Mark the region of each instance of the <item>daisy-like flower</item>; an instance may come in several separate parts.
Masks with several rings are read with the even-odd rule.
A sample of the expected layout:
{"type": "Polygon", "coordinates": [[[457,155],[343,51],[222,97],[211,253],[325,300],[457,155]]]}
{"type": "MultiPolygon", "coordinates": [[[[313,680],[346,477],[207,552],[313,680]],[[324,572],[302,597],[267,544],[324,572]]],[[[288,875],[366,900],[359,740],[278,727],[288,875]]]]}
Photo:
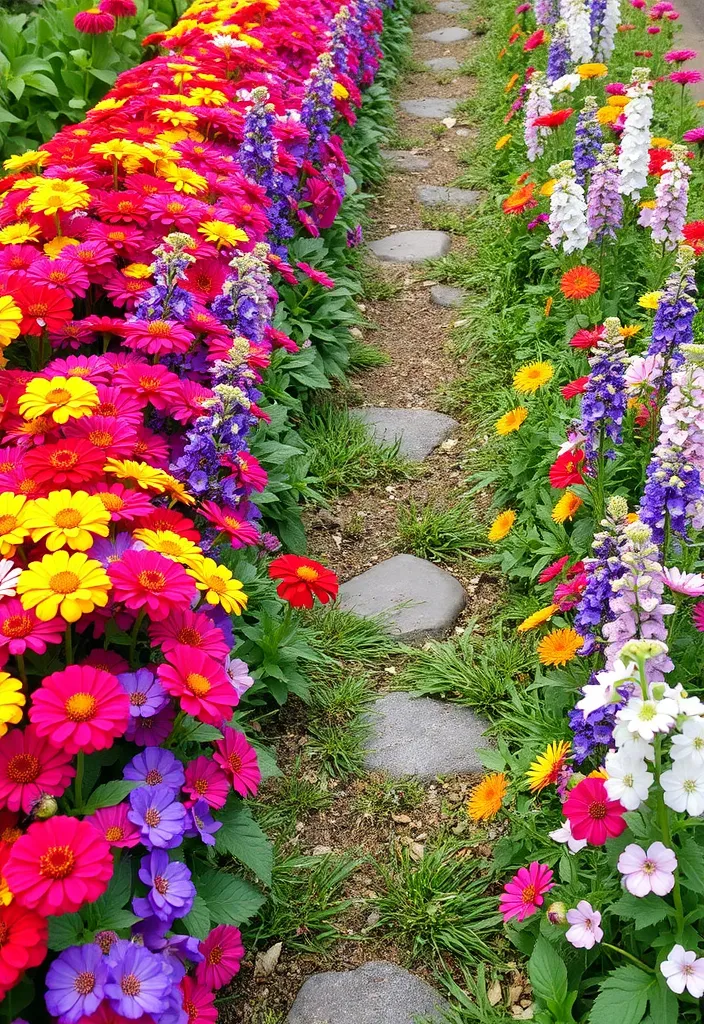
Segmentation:
{"type": "Polygon", "coordinates": [[[508,535],[516,520],[517,516],[514,510],[509,509],[500,513],[494,520],[487,535],[488,540],[492,543],[496,543],[502,540],[508,535]]]}
{"type": "Polygon", "coordinates": [[[570,560],[570,555],[565,555],[560,558],[549,565],[543,570],[538,577],[538,583],[544,584],[551,581],[560,575],[570,560]]]}
{"type": "Polygon", "coordinates": [[[511,433],[519,430],[528,415],[528,409],[520,406],[509,411],[499,418],[495,425],[496,432],[501,436],[505,436],[511,433]]]}
{"type": "Polygon", "coordinates": [[[580,782],[571,790],[563,807],[563,813],[570,823],[572,834],[576,839],[586,839],[590,845],[603,845],[607,838],[617,837],[626,829],[627,825],[623,817],[625,809],[620,802],[609,799],[603,778],[586,778],[580,782]]]}
{"type": "Polygon", "coordinates": [[[136,755],[126,766],[123,773],[125,779],[131,781],[138,781],[148,787],[163,786],[170,788],[175,797],[185,780],[182,764],[171,751],[166,750],[155,747],[150,747],[136,755]]]}
{"type": "Polygon", "coordinates": [[[585,900],[581,900],[574,909],[567,910],[567,922],[571,927],[567,930],[565,937],[570,944],[576,948],[590,949],[603,938],[603,931],[600,926],[601,920],[601,914],[593,909],[590,903],[585,900]]]}
{"type": "Polygon", "coordinates": [[[704,770],[704,719],[700,717],[693,717],[687,719],[683,722],[679,732],[673,736],[670,751],[673,761],[686,760],[698,768],[704,770]]]}
{"type": "Polygon", "coordinates": [[[587,844],[587,839],[575,839],[572,834],[569,819],[564,819],[561,827],[548,833],[549,837],[555,841],[562,844],[566,844],[570,853],[574,854],[582,850],[587,844]]]}
{"type": "Polygon", "coordinates": [[[661,291],[653,291],[644,294],[638,298],[638,305],[645,309],[652,310],[657,310],[659,302],[663,294],[661,291]]]}
{"type": "Polygon", "coordinates": [[[17,592],[25,609],[34,609],[37,616],[41,621],[49,621],[59,615],[68,623],[76,622],[82,616],[107,605],[111,582],[99,561],[90,559],[82,552],[70,553],[64,549],[44,556],[40,561],[30,562],[28,568],[21,573],[17,582],[17,592]]]}
{"type": "Polygon", "coordinates": [[[600,276],[588,266],[577,266],[564,273],[560,280],[560,289],[565,298],[578,301],[586,299],[598,292],[600,285],[600,276]]]}
{"type": "Polygon", "coordinates": [[[22,720],[23,714],[22,709],[26,703],[26,697],[22,690],[22,682],[6,672],[0,671],[0,738],[7,734],[9,725],[18,725],[22,720]]]}
{"type": "Polygon", "coordinates": [[[694,597],[704,595],[704,576],[697,573],[685,573],[675,567],[664,569],[661,577],[671,591],[682,594],[689,597],[694,597]]]}
{"type": "Polygon", "coordinates": [[[45,677],[40,687],[33,692],[29,718],[36,727],[38,736],[46,736],[52,745],[74,754],[79,751],[90,753],[110,747],[116,738],[124,735],[129,719],[129,699],[115,676],[110,673],[92,666],[70,665],[65,669],[45,677]]]}
{"type": "Polygon", "coordinates": [[[514,917],[519,923],[534,913],[544,902],[544,894],[554,887],[552,870],[546,865],[542,865],[537,862],[532,862],[529,866],[520,868],[512,880],[504,886],[504,890],[499,902],[499,910],[503,917],[505,924],[514,917]]]}
{"type": "Polygon", "coordinates": [[[93,493],[98,497],[114,522],[130,522],[142,517],[148,516],[154,510],[147,496],[120,483],[110,485],[103,483],[93,493]]]}
{"type": "Polygon", "coordinates": [[[313,607],[314,598],[325,604],[337,597],[339,587],[337,576],[318,562],[301,556],[285,555],[273,560],[269,566],[269,577],[280,581],[277,587],[277,594],[295,608],[305,607],[309,609],[313,607]]]}
{"type": "Polygon", "coordinates": [[[664,794],[664,801],[667,806],[678,812],[686,812],[692,816],[698,816],[704,813],[704,767],[684,758],[675,762],[672,768],[662,773],[660,781],[664,794]]]}
{"type": "Polygon", "coordinates": [[[110,563],[108,573],[113,586],[115,599],[124,603],[127,608],[134,611],[145,610],[152,622],[166,619],[175,609],[190,604],[197,588],[181,566],[158,552],[127,549],[119,561],[110,563]]]}
{"type": "Polygon", "coordinates": [[[496,773],[484,777],[472,790],[467,805],[467,813],[471,820],[476,821],[493,820],[501,808],[504,797],[507,791],[508,785],[505,774],[501,773],[496,773]]]}
{"type": "Polygon", "coordinates": [[[604,766],[608,776],[605,782],[606,789],[609,799],[618,801],[628,810],[635,810],[647,799],[654,777],[647,769],[644,759],[631,757],[627,750],[609,751],[606,756],[604,766]]]}
{"type": "Polygon", "coordinates": [[[636,844],[629,844],[620,856],[617,867],[624,877],[623,881],[628,892],[637,897],[644,897],[652,892],[659,896],[666,896],[674,887],[675,881],[674,872],[677,866],[675,853],[661,842],[653,842],[646,851],[636,844]]]}
{"type": "Polygon", "coordinates": [[[165,653],[180,645],[196,648],[213,659],[222,660],[229,654],[230,649],[220,628],[214,625],[213,621],[207,614],[186,609],[176,610],[167,619],[149,625],[149,633],[154,643],[159,644],[165,653]]]}
{"type": "Polygon", "coordinates": [[[109,845],[118,848],[133,848],[141,842],[141,834],[139,830],[128,818],[129,805],[124,802],[111,807],[101,808],[84,820],[97,830],[109,845]]]}
{"type": "Polygon", "coordinates": [[[540,792],[548,786],[556,783],[560,774],[566,763],[570,752],[570,743],[564,740],[551,742],[542,754],[532,762],[526,774],[530,787],[531,792],[536,793],[540,792]]]}
{"type": "Polygon", "coordinates": [[[234,577],[232,571],[223,565],[219,565],[211,558],[194,559],[190,567],[186,569],[187,574],[193,579],[198,590],[202,591],[204,600],[211,605],[219,605],[229,614],[240,615],[247,606],[247,596],[244,592],[242,583],[234,577]]]}
{"type": "Polygon", "coordinates": [[[553,378],[554,371],[553,367],[550,363],[542,361],[537,361],[521,367],[515,374],[512,385],[515,390],[523,394],[533,394],[553,378]]]}
{"type": "Polygon", "coordinates": [[[213,760],[205,756],[201,755],[186,765],[183,789],[189,798],[187,804],[192,804],[201,799],[205,800],[209,807],[216,809],[222,808],[225,804],[231,788],[226,774],[213,760]]]}
{"type": "Polygon", "coordinates": [[[166,490],[164,479],[168,475],[161,470],[146,463],[128,459],[118,460],[110,457],[105,461],[104,472],[113,475],[119,479],[133,482],[136,486],[146,491],[150,490],[157,494],[162,494],[166,490]]]}
{"type": "Polygon", "coordinates": [[[551,604],[531,614],[516,627],[518,633],[527,632],[548,621],[559,609],[559,605],[555,604],[551,604]]]}
{"type": "Polygon", "coordinates": [[[10,598],[0,603],[0,648],[6,647],[11,655],[23,655],[28,649],[38,654],[46,652],[47,644],[59,644],[63,638],[64,623],[59,617],[42,623],[33,611],[24,609],[19,599],[10,598]]]}
{"type": "Polygon", "coordinates": [[[219,925],[199,944],[199,951],[204,958],[196,966],[195,974],[197,982],[211,989],[223,988],[238,972],[245,953],[239,929],[229,925],[219,925]]]}
{"type": "Polygon", "coordinates": [[[626,706],[617,712],[617,720],[626,725],[629,731],[636,734],[648,742],[652,742],[656,733],[668,733],[674,725],[678,712],[678,707],[674,700],[667,698],[657,701],[653,699],[644,700],[640,697],[635,696],[630,698],[626,706]]]}
{"type": "MultiPolygon", "coordinates": [[[[188,1011],[194,1024],[216,1024],[218,1012],[215,1006],[215,994],[207,987],[199,984],[187,974],[182,979],[180,983],[184,1007],[188,1006],[188,1011]]],[[[231,37],[224,37],[231,46],[237,41],[231,37]]],[[[216,43],[217,36],[211,39],[216,43]]]]}
{"type": "Polygon", "coordinates": [[[195,560],[204,558],[202,549],[192,541],[170,530],[155,530],[141,528],[134,530],[133,537],[144,545],[147,550],[156,551],[169,558],[184,565],[190,565],[195,560]]]}
{"type": "Polygon", "coordinates": [[[142,841],[147,848],[172,849],[181,844],[185,827],[186,808],[174,798],[172,787],[162,785],[154,787],[142,786],[130,792],[130,809],[127,816],[140,830],[142,841]]]}
{"type": "Polygon", "coordinates": [[[234,509],[226,506],[221,508],[213,502],[202,502],[201,508],[202,514],[221,531],[230,538],[231,546],[236,549],[257,544],[260,539],[260,533],[256,526],[245,518],[234,509]]]}
{"type": "Polygon", "coordinates": [[[108,976],[108,967],[104,961],[101,949],[94,942],[64,949],[52,963],[46,977],[46,1005],[50,1013],[68,1024],[89,1018],[99,1007],[105,994],[104,986],[108,976]]]}
{"type": "Polygon", "coordinates": [[[45,498],[38,498],[32,503],[24,521],[34,542],[42,541],[50,552],[64,547],[85,552],[93,545],[94,536],[107,537],[109,533],[110,514],[106,511],[100,499],[83,491],[73,492],[67,489],[52,492],[45,498]]]}
{"type": "Polygon", "coordinates": [[[17,594],[17,584],[23,570],[19,567],[15,566],[15,563],[8,559],[0,559],[0,598],[13,597],[17,594]]]}
{"type": "Polygon", "coordinates": [[[535,183],[527,183],[516,190],[507,197],[502,203],[502,208],[504,213],[512,215],[518,215],[537,205],[537,201],[534,197],[535,187],[535,183]]]}
{"type": "Polygon", "coordinates": [[[256,752],[252,746],[248,743],[244,734],[230,727],[224,727],[223,732],[223,739],[214,741],[215,750],[214,759],[222,768],[232,783],[234,789],[243,797],[256,795],[261,778],[261,773],[258,765],[256,752]]]}
{"type": "Polygon", "coordinates": [[[151,717],[164,708],[168,702],[168,698],[158,680],[156,680],[152,671],[147,668],[142,668],[134,672],[122,673],[117,676],[118,680],[128,696],[130,708],[130,716],[134,718],[147,718],[151,717]]]}
{"type": "Polygon", "coordinates": [[[28,535],[29,531],[25,524],[26,519],[32,503],[28,503],[25,495],[6,491],[0,494],[0,555],[12,557],[18,547],[28,535]]]}
{"type": "Polygon", "coordinates": [[[188,714],[206,723],[219,726],[223,720],[231,718],[232,710],[239,702],[239,696],[231,685],[221,664],[195,648],[178,645],[166,653],[167,662],[157,668],[157,677],[167,693],[179,700],[181,708],[188,714]]]}
{"type": "Polygon", "coordinates": [[[158,1019],[164,1013],[169,992],[174,983],[163,957],[128,940],[119,939],[111,945],[107,958],[109,973],[105,988],[107,999],[112,1010],[119,1019],[138,1020],[145,1016],[158,1019]]]}
{"type": "Polygon", "coordinates": [[[3,936],[3,942],[0,948],[0,976],[3,994],[14,987],[26,970],[40,965],[47,955],[48,927],[46,918],[20,905],[18,901],[14,900],[8,905],[0,904],[0,932],[3,936]]]}
{"type": "Polygon", "coordinates": [[[665,960],[660,964],[660,970],[666,980],[667,985],[674,993],[681,994],[686,990],[695,999],[700,1000],[704,994],[704,958],[698,957],[695,951],[686,951],[682,945],[676,944],[672,949],[665,960]]]}
{"type": "Polygon", "coordinates": [[[549,666],[563,666],[573,659],[584,644],[584,638],[572,628],[564,628],[551,631],[538,643],[537,650],[540,663],[549,666]]]}
{"type": "Polygon", "coordinates": [[[34,478],[39,485],[46,485],[46,491],[66,486],[73,488],[88,481],[95,480],[103,473],[104,454],[83,438],[67,438],[57,442],[38,445],[28,451],[24,459],[24,468],[27,474],[34,478]]]}
{"type": "Polygon", "coordinates": [[[132,904],[134,912],[143,919],[153,915],[170,925],[174,919],[184,917],[192,908],[196,890],[191,878],[191,873],[185,864],[170,860],[167,851],[154,849],[140,861],[139,879],[149,888],[146,897],[133,899],[132,904]]]}
{"type": "Polygon", "coordinates": [[[0,297],[0,349],[7,346],[12,341],[20,335],[20,324],[22,320],[22,312],[10,295],[4,295],[0,297]]]}
{"type": "Polygon", "coordinates": [[[554,522],[561,524],[572,519],[583,503],[583,500],[576,494],[568,490],[562,496],[558,501],[553,508],[551,516],[554,522]]]}
{"type": "Polygon", "coordinates": [[[99,404],[97,388],[88,381],[77,377],[54,377],[50,379],[36,377],[27,384],[24,394],[20,396],[18,404],[20,413],[25,419],[34,419],[43,415],[51,416],[55,423],[64,424],[71,418],[79,418],[90,414],[99,404]]]}
{"type": "Polygon", "coordinates": [[[12,811],[23,811],[28,815],[41,795],[62,796],[76,772],[71,763],[72,755],[65,750],[58,749],[40,737],[35,726],[31,725],[24,729],[13,729],[5,738],[0,749],[0,807],[6,807],[12,811]]]}

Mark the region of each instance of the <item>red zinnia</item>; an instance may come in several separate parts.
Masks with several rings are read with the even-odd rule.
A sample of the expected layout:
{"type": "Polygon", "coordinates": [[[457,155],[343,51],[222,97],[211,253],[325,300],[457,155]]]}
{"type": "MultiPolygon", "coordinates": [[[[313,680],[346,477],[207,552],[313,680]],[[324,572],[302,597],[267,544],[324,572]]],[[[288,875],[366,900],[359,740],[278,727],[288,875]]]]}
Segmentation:
{"type": "Polygon", "coordinates": [[[146,611],[152,621],[164,620],[174,611],[189,605],[196,592],[195,582],[186,573],[182,566],[157,552],[127,549],[121,558],[108,566],[107,571],[114,588],[114,597],[132,611],[146,611]]]}
{"type": "Polygon", "coordinates": [[[627,824],[623,817],[625,809],[618,800],[609,800],[603,778],[586,778],[580,782],[571,790],[563,807],[563,813],[569,820],[573,837],[577,839],[586,839],[590,845],[603,845],[607,839],[619,836],[626,829],[627,824]]]}
{"type": "Polygon", "coordinates": [[[704,221],[692,221],[683,227],[683,234],[687,243],[693,247],[697,255],[701,256],[704,252],[704,221]]]}
{"type": "Polygon", "coordinates": [[[336,574],[315,561],[302,556],[284,555],[272,561],[269,566],[270,578],[281,581],[277,587],[277,594],[295,608],[312,608],[315,596],[323,605],[336,598],[339,586],[336,574]]]}
{"type": "Polygon", "coordinates": [[[523,49],[525,52],[529,52],[544,44],[545,40],[545,31],[542,29],[538,29],[529,36],[524,43],[523,49]]]}
{"type": "Polygon", "coordinates": [[[195,974],[197,982],[211,989],[220,989],[229,982],[239,970],[245,952],[239,929],[230,925],[218,925],[198,946],[204,960],[197,964],[195,974]]]}
{"type": "Polygon", "coordinates": [[[594,347],[603,337],[604,328],[603,325],[598,325],[592,328],[582,328],[575,333],[569,343],[571,347],[582,349],[589,349],[594,347]]]}
{"type": "Polygon", "coordinates": [[[201,542],[201,534],[194,526],[192,521],[174,509],[158,508],[151,510],[147,515],[140,519],[139,525],[140,529],[147,529],[157,531],[169,530],[197,544],[201,542]]]}
{"type": "Polygon", "coordinates": [[[0,999],[3,999],[7,992],[15,986],[26,969],[39,966],[47,954],[48,926],[44,918],[38,914],[27,910],[15,901],[6,906],[0,906],[0,999]]]}
{"type": "Polygon", "coordinates": [[[533,126],[552,128],[558,127],[565,123],[574,112],[573,108],[564,108],[539,117],[533,120],[533,126]]]}
{"type": "Polygon", "coordinates": [[[571,485],[584,483],[584,478],[580,468],[584,461],[584,452],[580,448],[573,451],[568,451],[559,456],[550,468],[549,475],[551,486],[557,489],[565,488],[571,485]]]}
{"type": "Polygon", "coordinates": [[[178,644],[166,653],[167,662],[157,668],[157,678],[165,690],[172,696],[178,698],[182,709],[188,714],[204,722],[217,726],[231,718],[232,710],[239,702],[239,697],[221,664],[193,647],[178,644]]]}
{"type": "Polygon", "coordinates": [[[548,566],[541,572],[538,578],[538,582],[542,584],[549,582],[558,576],[569,561],[569,555],[565,555],[548,566]]]}
{"type": "Polygon", "coordinates": [[[26,454],[23,466],[25,473],[42,484],[49,484],[55,489],[67,486],[73,490],[78,485],[101,476],[105,460],[104,453],[84,438],[67,438],[55,443],[36,446],[26,454]]]}
{"type": "Polygon", "coordinates": [[[32,695],[32,705],[29,711],[29,719],[36,725],[38,736],[47,736],[50,744],[71,754],[79,752],[89,753],[111,747],[114,739],[125,734],[130,714],[129,698],[114,674],[88,665],[71,665],[46,677],[40,686],[32,695]]]}
{"type": "Polygon", "coordinates": [[[65,323],[72,319],[73,311],[73,300],[62,290],[56,287],[30,283],[25,276],[21,288],[11,292],[13,298],[23,314],[20,329],[21,333],[33,336],[41,336],[45,330],[59,331],[65,323]]]}
{"type": "Polygon", "coordinates": [[[563,294],[567,299],[582,300],[587,298],[596,293],[600,286],[600,276],[588,266],[580,265],[569,270],[561,276],[560,287],[563,294]]]}
{"type": "Polygon", "coordinates": [[[78,31],[88,34],[94,35],[103,34],[112,31],[115,27],[115,19],[111,14],[102,11],[97,6],[84,11],[79,11],[74,18],[74,25],[78,31]]]}
{"type": "Polygon", "coordinates": [[[183,997],[183,1009],[188,1015],[187,1024],[216,1024],[218,1013],[214,1003],[215,998],[213,992],[209,989],[199,984],[186,974],[180,984],[183,997]]]}
{"type": "Polygon", "coordinates": [[[102,12],[107,13],[116,18],[123,17],[134,17],[138,11],[134,0],[100,0],[99,7],[102,12]]]}
{"type": "Polygon", "coordinates": [[[25,835],[14,843],[4,871],[6,881],[19,907],[37,910],[45,917],[75,912],[86,903],[93,903],[105,892],[113,873],[113,861],[108,844],[91,825],[74,817],[57,816],[48,820],[32,824],[25,835]]]}
{"type": "Polygon", "coordinates": [[[21,810],[28,814],[41,795],[62,796],[75,774],[75,770],[71,764],[72,756],[68,751],[56,748],[40,737],[35,726],[31,725],[24,730],[12,729],[4,738],[0,750],[0,805],[14,811],[21,810]]]}
{"type": "Polygon", "coordinates": [[[560,390],[563,396],[567,400],[576,397],[584,393],[587,384],[589,380],[589,375],[587,375],[577,379],[562,387],[560,390]]]}

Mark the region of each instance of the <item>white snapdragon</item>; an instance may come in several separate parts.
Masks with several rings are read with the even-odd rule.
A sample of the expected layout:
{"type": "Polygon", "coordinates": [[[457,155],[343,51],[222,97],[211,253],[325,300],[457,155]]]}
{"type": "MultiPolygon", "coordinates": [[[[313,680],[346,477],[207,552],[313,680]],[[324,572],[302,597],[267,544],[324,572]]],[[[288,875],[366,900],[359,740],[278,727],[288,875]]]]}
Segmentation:
{"type": "Polygon", "coordinates": [[[593,61],[593,52],[589,12],[585,0],[560,0],[560,17],[568,25],[570,51],[572,59],[575,64],[593,61]]]}
{"type": "Polygon", "coordinates": [[[577,182],[573,160],[566,160],[550,168],[549,174],[556,179],[550,198],[549,234],[548,243],[555,249],[561,245],[565,254],[585,249],[589,241],[589,232],[587,224],[587,208],[583,186],[577,182]]]}
{"type": "Polygon", "coordinates": [[[594,56],[597,61],[607,62],[614,51],[616,34],[620,18],[620,0],[606,0],[606,6],[595,44],[595,51],[594,56]]]}
{"type": "Polygon", "coordinates": [[[543,140],[550,135],[551,129],[534,125],[535,119],[552,113],[552,95],[544,72],[534,71],[529,81],[528,88],[528,94],[525,105],[524,139],[526,145],[528,161],[533,162],[543,154],[544,150],[543,140]]]}
{"type": "Polygon", "coordinates": [[[636,734],[630,731],[626,723],[619,723],[617,722],[614,727],[612,735],[614,744],[619,751],[622,751],[632,759],[638,760],[639,759],[653,762],[655,758],[655,753],[654,746],[636,734]]]}
{"type": "Polygon", "coordinates": [[[637,201],[641,191],[646,187],[649,167],[649,153],[653,112],[652,89],[650,83],[650,68],[634,68],[632,76],[632,80],[627,92],[630,101],[624,111],[625,124],[621,139],[618,163],[620,193],[637,201]]]}
{"type": "Polygon", "coordinates": [[[635,810],[647,799],[654,777],[647,769],[645,761],[639,758],[634,758],[624,751],[610,751],[606,756],[604,766],[609,778],[605,779],[605,785],[609,799],[619,801],[628,810],[635,810]]]}

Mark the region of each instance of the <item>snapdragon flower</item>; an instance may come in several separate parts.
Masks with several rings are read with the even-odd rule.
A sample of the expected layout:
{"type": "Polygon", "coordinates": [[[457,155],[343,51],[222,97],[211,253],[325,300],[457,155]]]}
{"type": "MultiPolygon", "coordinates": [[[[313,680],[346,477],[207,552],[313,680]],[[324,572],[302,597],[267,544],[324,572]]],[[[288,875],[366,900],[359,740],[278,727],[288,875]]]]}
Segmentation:
{"type": "Polygon", "coordinates": [[[619,180],[619,187],[622,194],[636,201],[647,184],[649,164],[649,155],[653,109],[652,91],[649,68],[633,68],[631,83],[626,92],[629,102],[624,111],[624,128],[621,136],[620,151],[618,158],[619,180]]]}
{"type": "Polygon", "coordinates": [[[589,241],[586,214],[587,210],[583,187],[577,182],[574,161],[566,160],[550,168],[549,173],[556,180],[550,198],[550,216],[549,220],[550,234],[547,242],[554,248],[562,247],[566,254],[585,249],[589,241]]]}
{"type": "Polygon", "coordinates": [[[552,97],[547,83],[545,74],[539,71],[534,71],[528,83],[528,94],[525,104],[524,138],[526,146],[528,161],[533,162],[544,153],[543,140],[550,135],[550,129],[534,125],[535,119],[552,112],[552,97]]]}
{"type": "Polygon", "coordinates": [[[568,26],[570,51],[573,62],[577,64],[589,62],[593,59],[593,52],[589,11],[586,4],[586,0],[560,0],[560,17],[568,26]]]}
{"type": "Polygon", "coordinates": [[[655,207],[644,206],[638,220],[640,225],[651,229],[653,241],[662,245],[666,251],[674,251],[685,236],[683,230],[686,221],[688,200],[689,182],[692,173],[686,159],[687,149],[680,145],[674,145],[671,150],[672,156],[664,165],[664,171],[655,188],[655,207]]]}
{"type": "Polygon", "coordinates": [[[618,164],[615,145],[607,142],[603,147],[592,170],[588,193],[588,207],[587,220],[590,232],[590,240],[601,243],[610,238],[614,240],[623,220],[623,200],[620,192],[618,164]]]}

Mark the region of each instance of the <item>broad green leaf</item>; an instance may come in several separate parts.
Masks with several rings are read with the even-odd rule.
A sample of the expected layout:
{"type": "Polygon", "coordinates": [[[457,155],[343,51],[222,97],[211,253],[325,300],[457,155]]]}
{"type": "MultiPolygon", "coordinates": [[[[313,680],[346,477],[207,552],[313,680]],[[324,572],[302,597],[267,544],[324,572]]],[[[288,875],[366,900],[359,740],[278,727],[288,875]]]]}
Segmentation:
{"type": "Polygon", "coordinates": [[[84,923],[80,915],[75,912],[57,917],[48,917],[49,936],[48,945],[50,950],[59,952],[73,945],[79,944],[85,929],[84,923]]]}
{"type": "Polygon", "coordinates": [[[628,893],[620,897],[609,909],[620,917],[632,920],[636,929],[641,929],[660,922],[667,917],[671,909],[664,900],[652,894],[640,899],[628,893]]]}
{"type": "Polygon", "coordinates": [[[540,1001],[544,1003],[551,1001],[559,1005],[566,999],[568,990],[567,969],[562,959],[548,940],[540,935],[537,940],[528,964],[528,974],[535,994],[540,1001]]]}
{"type": "Polygon", "coordinates": [[[679,1019],[679,1003],[677,997],[667,986],[664,977],[660,976],[649,997],[649,1012],[654,1024],[678,1024],[679,1019]]]}
{"type": "Polygon", "coordinates": [[[222,732],[213,726],[206,723],[199,722],[190,716],[185,715],[179,726],[177,738],[179,742],[194,742],[203,743],[222,738],[222,732]]]}
{"type": "Polygon", "coordinates": [[[204,939],[210,931],[211,921],[207,905],[200,895],[196,895],[191,911],[181,920],[189,935],[200,939],[204,939]]]}
{"type": "Polygon", "coordinates": [[[265,901],[264,896],[253,886],[242,878],[216,869],[210,869],[193,879],[197,890],[207,907],[213,924],[228,924],[239,926],[250,919],[265,901]]]}
{"type": "Polygon", "coordinates": [[[44,74],[33,72],[23,76],[26,84],[37,91],[47,95],[55,96],[59,95],[57,87],[53,80],[44,74]]]}
{"type": "Polygon", "coordinates": [[[689,837],[683,841],[677,856],[681,882],[687,888],[701,895],[704,894],[704,876],[702,872],[702,864],[704,860],[704,848],[696,842],[693,838],[689,837]]]}
{"type": "Polygon", "coordinates": [[[589,1024],[640,1024],[645,1014],[648,1001],[654,994],[658,982],[654,975],[645,972],[634,966],[628,965],[616,969],[610,973],[600,986],[599,993],[593,1004],[588,1018],[589,1024]]]}
{"type": "Polygon", "coordinates": [[[111,807],[119,803],[134,789],[140,785],[140,781],[124,780],[114,780],[98,787],[91,793],[81,811],[82,815],[90,815],[100,808],[111,807]]]}
{"type": "Polygon", "coordinates": [[[217,852],[230,855],[252,870],[263,883],[270,885],[273,865],[273,847],[260,827],[254,820],[248,807],[242,802],[235,802],[236,798],[230,797],[226,806],[221,813],[222,826],[215,835],[217,852]]]}

